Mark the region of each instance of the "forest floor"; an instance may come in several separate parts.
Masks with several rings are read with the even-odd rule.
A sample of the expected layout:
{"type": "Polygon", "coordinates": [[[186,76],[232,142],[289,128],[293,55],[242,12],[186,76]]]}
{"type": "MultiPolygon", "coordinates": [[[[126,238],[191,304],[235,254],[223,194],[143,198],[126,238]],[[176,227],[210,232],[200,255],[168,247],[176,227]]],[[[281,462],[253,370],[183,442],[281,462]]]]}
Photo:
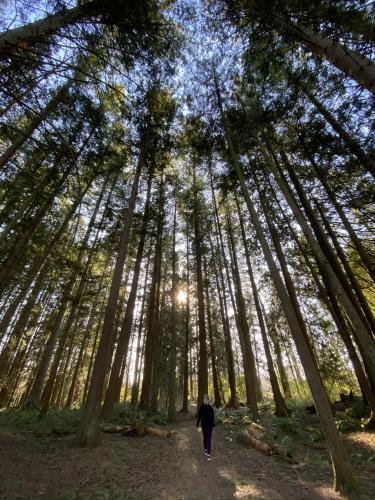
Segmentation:
{"type": "MultiPolygon", "coordinates": [[[[127,500],[160,499],[253,499],[334,499],[343,498],[332,490],[332,475],[328,454],[324,445],[320,446],[302,444],[294,448],[296,460],[292,464],[281,458],[265,455],[236,441],[236,426],[219,424],[214,428],[212,461],[208,462],[203,453],[201,431],[196,428],[193,415],[188,416],[180,414],[178,422],[172,427],[177,432],[167,439],[150,436],[141,437],[124,437],[118,434],[103,434],[103,445],[95,449],[75,448],[71,435],[60,436],[37,437],[31,433],[0,427],[0,499],[119,499],[127,500]]],[[[358,431],[345,437],[359,479],[362,499],[373,499],[375,488],[375,466],[373,460],[375,452],[375,435],[358,431]],[[356,456],[366,460],[356,465],[356,456]]]]}

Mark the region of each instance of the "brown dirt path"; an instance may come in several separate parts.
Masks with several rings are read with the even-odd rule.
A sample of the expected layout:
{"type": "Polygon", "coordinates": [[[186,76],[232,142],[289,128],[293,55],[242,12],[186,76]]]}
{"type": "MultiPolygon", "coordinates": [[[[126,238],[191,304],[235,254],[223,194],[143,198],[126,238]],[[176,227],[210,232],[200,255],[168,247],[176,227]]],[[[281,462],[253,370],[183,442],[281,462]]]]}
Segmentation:
{"type": "MultiPolygon", "coordinates": [[[[170,439],[160,439],[150,436],[142,438],[127,438],[117,435],[104,435],[103,444],[97,449],[80,449],[73,446],[71,436],[50,438],[37,438],[29,434],[21,434],[0,428],[0,500],[28,499],[75,500],[83,499],[124,500],[208,500],[253,499],[333,499],[342,498],[332,490],[331,468],[329,464],[303,464],[295,466],[272,457],[265,456],[236,442],[234,432],[221,424],[214,429],[212,461],[208,463],[203,453],[202,434],[196,429],[194,419],[190,417],[181,421],[174,426],[177,432],[170,439]]],[[[369,470],[361,471],[362,499],[372,499],[375,488],[375,475],[369,470]]]]}

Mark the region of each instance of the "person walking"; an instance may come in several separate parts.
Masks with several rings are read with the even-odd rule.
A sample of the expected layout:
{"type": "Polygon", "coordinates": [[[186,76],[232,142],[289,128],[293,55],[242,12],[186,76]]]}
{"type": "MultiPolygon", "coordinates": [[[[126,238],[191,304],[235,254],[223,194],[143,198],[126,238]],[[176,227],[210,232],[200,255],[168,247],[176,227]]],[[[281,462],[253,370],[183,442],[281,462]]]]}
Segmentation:
{"type": "Polygon", "coordinates": [[[197,422],[196,426],[198,427],[201,422],[201,426],[203,435],[203,443],[206,457],[209,462],[211,459],[211,445],[212,431],[215,426],[214,417],[214,412],[213,407],[209,404],[208,395],[204,395],[204,403],[200,406],[197,417],[197,422]]]}

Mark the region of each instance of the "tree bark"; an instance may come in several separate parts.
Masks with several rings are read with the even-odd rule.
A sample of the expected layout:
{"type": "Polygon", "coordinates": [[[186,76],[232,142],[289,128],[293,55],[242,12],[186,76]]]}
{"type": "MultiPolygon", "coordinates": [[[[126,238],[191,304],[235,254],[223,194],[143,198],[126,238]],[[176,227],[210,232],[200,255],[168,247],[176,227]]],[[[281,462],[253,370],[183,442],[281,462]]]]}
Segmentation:
{"type": "Polygon", "coordinates": [[[248,374],[249,378],[249,394],[248,394],[251,412],[254,420],[259,420],[259,413],[257,403],[257,388],[258,380],[253,349],[250,340],[250,335],[247,317],[246,316],[246,308],[242,288],[238,263],[237,253],[234,238],[232,227],[232,223],[229,216],[228,208],[226,207],[227,226],[230,245],[230,250],[235,288],[235,292],[238,315],[244,348],[244,357],[243,361],[244,365],[245,375],[248,374]]]}
{"type": "Polygon", "coordinates": [[[147,322],[145,338],[144,364],[142,386],[139,407],[144,410],[150,410],[151,389],[153,381],[153,369],[155,353],[156,340],[159,336],[159,332],[160,320],[159,316],[160,294],[161,260],[161,251],[164,217],[164,180],[161,179],[159,189],[159,207],[157,221],[157,230],[154,259],[152,276],[147,315],[147,322]]]}
{"type": "Polygon", "coordinates": [[[344,309],[352,325],[358,340],[361,344],[363,349],[361,350],[364,360],[373,380],[375,380],[375,346],[373,341],[370,337],[367,328],[363,323],[351,301],[332,268],[309,227],[306,222],[305,218],[295,201],[293,194],[287,184],[285,179],[279,175],[271,160],[268,157],[268,164],[276,179],[296,219],[308,241],[316,258],[320,265],[323,276],[335,296],[344,309]]]}
{"type": "Polygon", "coordinates": [[[19,131],[12,143],[4,152],[0,157],[0,170],[5,167],[7,163],[11,160],[24,144],[32,135],[35,131],[57,107],[62,100],[64,99],[73,83],[74,80],[68,80],[57,92],[47,104],[44,109],[36,114],[29,122],[25,129],[21,131],[19,131]]]}
{"type": "Polygon", "coordinates": [[[282,16],[271,12],[270,16],[266,16],[266,21],[271,28],[275,28],[283,35],[299,42],[315,54],[329,61],[347,76],[355,81],[362,87],[375,94],[375,63],[363,56],[323,35],[314,32],[308,28],[288,20],[282,16]]]}
{"type": "Polygon", "coordinates": [[[303,87],[303,91],[315,107],[337,133],[351,152],[354,156],[355,155],[362,164],[366,171],[370,173],[375,178],[375,163],[363,150],[360,144],[354,140],[327,108],[310,92],[303,87]]]}
{"type": "Polygon", "coordinates": [[[90,4],[80,6],[70,9],[63,9],[56,13],[18,28],[16,28],[0,33],[0,59],[11,58],[19,52],[26,50],[30,50],[30,45],[35,41],[42,41],[49,36],[55,33],[57,30],[66,25],[75,23],[86,15],[91,13],[90,4]]]}
{"type": "Polygon", "coordinates": [[[215,340],[213,340],[217,338],[217,331],[215,327],[215,336],[214,331],[213,320],[211,312],[211,306],[208,275],[206,259],[204,259],[205,283],[206,306],[207,322],[209,342],[210,348],[212,375],[214,395],[214,404],[216,408],[220,408],[222,405],[220,393],[219,378],[216,363],[216,357],[215,340]]]}
{"type": "Polygon", "coordinates": [[[199,195],[196,177],[196,165],[194,162],[193,167],[193,208],[194,230],[195,258],[196,269],[197,289],[198,315],[199,341],[198,385],[198,392],[197,409],[203,403],[205,394],[208,394],[208,367],[207,344],[207,339],[205,319],[205,307],[202,264],[203,250],[202,246],[203,240],[201,232],[201,227],[200,220],[201,216],[200,205],[201,201],[199,195]]]}
{"type": "Polygon", "coordinates": [[[319,212],[324,225],[328,234],[329,235],[337,254],[343,266],[358,301],[372,330],[373,334],[375,334],[375,320],[371,309],[359,283],[346,257],[344,252],[339,243],[330,223],[325,215],[321,205],[314,198],[314,202],[319,212]]]}
{"type": "Polygon", "coordinates": [[[149,219],[151,190],[151,186],[153,175],[151,170],[149,176],[144,213],[137,253],[133,273],[132,283],[127,302],[127,304],[119,336],[115,355],[110,375],[109,382],[106,392],[102,410],[102,417],[107,420],[111,420],[113,413],[115,403],[119,401],[122,377],[120,377],[121,367],[124,359],[126,358],[131,331],[133,323],[134,309],[137,293],[140,269],[142,261],[145,241],[146,240],[147,228],[149,219]]]}
{"type": "MultiPolygon", "coordinates": [[[[208,159],[208,167],[210,179],[211,195],[214,208],[214,219],[218,230],[217,241],[219,266],[218,266],[219,278],[216,271],[217,285],[220,302],[225,341],[228,376],[228,381],[231,395],[228,404],[229,407],[237,408],[238,403],[237,398],[236,379],[233,354],[232,343],[228,313],[227,299],[225,291],[225,284],[221,256],[219,248],[223,249],[223,244],[217,204],[214,190],[212,172],[211,158],[208,159]],[[223,295],[220,298],[220,287],[223,295]]],[[[212,255],[214,255],[212,240],[210,236],[210,246],[212,255]]],[[[225,267],[227,271],[225,255],[223,255],[225,267]]]]}
{"type": "Polygon", "coordinates": [[[350,237],[352,242],[360,257],[375,285],[375,259],[370,255],[368,253],[354,230],[343,209],[338,202],[334,193],[328,184],[321,169],[317,165],[311,156],[309,160],[314,169],[314,170],[326,191],[330,201],[336,210],[342,221],[344,226],[350,237]]]}
{"type": "Polygon", "coordinates": [[[140,155],[135,173],[132,187],[127,209],[125,210],[123,227],[120,239],[110,291],[103,324],[102,332],[96,357],[87,398],[79,428],[76,438],[76,444],[83,445],[94,446],[100,443],[101,436],[99,423],[100,419],[100,410],[104,385],[105,380],[108,368],[112,328],[114,322],[124,266],[127,255],[129,236],[133,218],[134,210],[141,172],[144,164],[145,146],[141,147],[140,155]]]}
{"type": "Polygon", "coordinates": [[[281,393],[274,367],[266,330],[265,324],[260,304],[260,300],[254,277],[249,252],[246,240],[246,237],[241,210],[237,195],[235,192],[235,197],[243,242],[245,250],[245,254],[253,295],[255,305],[257,313],[259,326],[261,333],[267,364],[275,405],[275,414],[279,417],[286,417],[290,415],[290,413],[285,403],[285,401],[281,393]]]}
{"type": "Polygon", "coordinates": [[[229,157],[240,185],[256,234],[263,251],[271,276],[276,288],[301,360],[303,364],[307,380],[310,387],[321,423],[328,445],[332,461],[334,476],[334,488],[340,491],[352,491],[357,489],[357,482],[342,441],[335,424],[333,417],[329,399],[323,386],[304,336],[300,328],[298,319],[274,260],[249,192],[241,167],[235,152],[230,132],[225,116],[218,82],[216,72],[213,71],[214,80],[218,105],[224,129],[229,152],[229,157]]]}
{"type": "Polygon", "coordinates": [[[139,319],[137,337],[136,357],[135,361],[134,376],[134,380],[132,388],[131,401],[131,405],[135,407],[138,403],[139,379],[141,368],[142,346],[142,334],[144,319],[146,299],[146,292],[148,280],[149,270],[151,257],[152,243],[151,239],[147,256],[147,261],[143,289],[142,300],[139,319]]]}
{"type": "Polygon", "coordinates": [[[185,340],[184,345],[183,378],[183,402],[181,412],[188,412],[189,408],[189,356],[190,334],[190,273],[189,250],[189,223],[187,219],[186,224],[186,291],[187,295],[186,299],[185,322],[185,340]]]}
{"type": "Polygon", "coordinates": [[[177,216],[177,185],[175,191],[175,200],[173,224],[172,251],[172,276],[171,299],[171,338],[170,349],[169,372],[168,403],[168,418],[169,422],[174,422],[176,419],[176,346],[177,324],[176,314],[177,286],[177,282],[176,267],[177,263],[176,246],[177,216]]]}

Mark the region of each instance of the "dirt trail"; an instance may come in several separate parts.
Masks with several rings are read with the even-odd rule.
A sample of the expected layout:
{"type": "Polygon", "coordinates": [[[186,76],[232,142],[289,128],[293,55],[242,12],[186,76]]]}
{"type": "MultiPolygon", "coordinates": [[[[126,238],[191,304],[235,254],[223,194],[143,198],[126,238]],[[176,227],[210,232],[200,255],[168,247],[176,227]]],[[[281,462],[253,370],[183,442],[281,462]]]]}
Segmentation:
{"type": "Polygon", "coordinates": [[[207,461],[203,450],[201,429],[197,429],[191,420],[181,423],[177,427],[177,455],[180,462],[184,464],[184,468],[178,480],[170,489],[164,492],[165,498],[204,499],[210,500],[217,499],[228,499],[235,498],[236,487],[232,480],[227,476],[231,476],[223,465],[223,461],[219,455],[215,453],[215,442],[213,445],[212,461],[207,461]]]}
{"type": "MultiPolygon", "coordinates": [[[[177,433],[168,439],[160,439],[150,436],[142,438],[123,437],[119,435],[104,435],[103,444],[97,449],[80,449],[73,446],[72,436],[47,438],[37,438],[29,434],[21,434],[0,428],[0,499],[30,499],[67,500],[73,499],[134,500],[228,500],[236,498],[253,499],[332,499],[342,498],[331,489],[332,477],[329,462],[320,464],[306,463],[295,466],[273,457],[268,457],[235,441],[235,433],[229,428],[219,424],[214,430],[213,437],[212,462],[208,462],[204,456],[201,431],[196,429],[194,418],[179,421],[174,427],[177,433]]],[[[374,477],[371,471],[361,472],[362,499],[371,499],[374,488],[374,477]]]]}

